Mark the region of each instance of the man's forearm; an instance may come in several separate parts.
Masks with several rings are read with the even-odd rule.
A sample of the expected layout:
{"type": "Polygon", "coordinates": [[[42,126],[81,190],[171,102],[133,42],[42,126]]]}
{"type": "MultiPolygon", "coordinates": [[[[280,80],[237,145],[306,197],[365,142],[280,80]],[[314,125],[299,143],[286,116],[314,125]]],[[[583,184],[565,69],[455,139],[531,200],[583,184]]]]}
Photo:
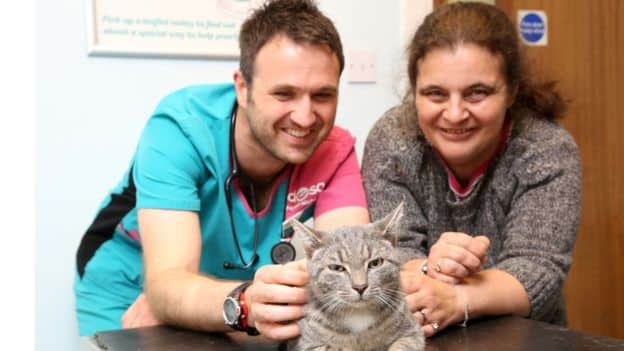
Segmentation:
{"type": "Polygon", "coordinates": [[[159,273],[156,278],[146,282],[145,291],[151,308],[156,317],[165,323],[191,329],[209,331],[232,331],[224,323],[222,306],[224,298],[242,282],[219,280],[181,269],[173,269],[159,273]]]}

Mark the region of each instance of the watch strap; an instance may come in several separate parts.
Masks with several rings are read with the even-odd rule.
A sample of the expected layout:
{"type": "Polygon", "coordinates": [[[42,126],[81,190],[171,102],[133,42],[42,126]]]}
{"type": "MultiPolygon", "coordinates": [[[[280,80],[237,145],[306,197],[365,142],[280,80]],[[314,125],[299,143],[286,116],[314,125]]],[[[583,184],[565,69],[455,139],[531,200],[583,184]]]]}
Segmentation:
{"type": "Polygon", "coordinates": [[[248,335],[255,336],[260,335],[257,329],[248,325],[248,306],[245,299],[245,290],[242,290],[239,296],[239,301],[241,308],[241,315],[239,319],[240,326],[242,330],[246,332],[248,335]]]}
{"type": "Polygon", "coordinates": [[[232,290],[228,296],[228,297],[232,298],[237,301],[241,311],[237,323],[230,325],[233,329],[240,331],[244,331],[251,335],[260,335],[256,328],[250,327],[247,322],[248,312],[249,309],[246,303],[244,293],[248,286],[253,282],[248,281],[241,284],[232,290]]]}

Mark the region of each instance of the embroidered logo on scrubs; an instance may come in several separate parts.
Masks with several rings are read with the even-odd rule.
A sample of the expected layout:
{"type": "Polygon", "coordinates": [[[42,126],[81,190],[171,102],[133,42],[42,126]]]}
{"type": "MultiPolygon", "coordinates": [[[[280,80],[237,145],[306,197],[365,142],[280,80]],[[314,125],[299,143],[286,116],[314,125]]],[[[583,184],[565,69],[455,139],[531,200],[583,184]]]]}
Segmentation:
{"type": "Polygon", "coordinates": [[[301,187],[295,191],[288,193],[287,198],[287,211],[293,211],[303,207],[307,206],[315,201],[318,194],[324,190],[325,186],[325,182],[320,182],[316,184],[309,187],[301,187]]]}

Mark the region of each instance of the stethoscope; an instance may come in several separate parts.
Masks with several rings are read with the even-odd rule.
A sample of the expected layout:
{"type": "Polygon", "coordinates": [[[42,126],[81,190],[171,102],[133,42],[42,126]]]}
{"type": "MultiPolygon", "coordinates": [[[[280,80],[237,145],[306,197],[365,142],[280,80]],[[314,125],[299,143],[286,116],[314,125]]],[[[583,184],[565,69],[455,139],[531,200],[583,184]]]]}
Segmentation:
{"type": "MultiPolygon", "coordinates": [[[[235,178],[244,176],[238,169],[238,163],[235,148],[235,128],[237,105],[235,103],[231,121],[229,150],[231,162],[231,170],[227,177],[224,185],[225,189],[226,201],[228,209],[232,235],[241,264],[225,261],[222,266],[226,269],[240,269],[245,270],[249,269],[255,265],[259,258],[257,254],[258,238],[259,238],[255,192],[254,182],[248,181],[250,191],[251,203],[251,207],[253,212],[254,230],[254,234],[253,253],[251,258],[248,262],[244,259],[235,226],[233,217],[232,202],[232,188],[235,178]]],[[[273,246],[271,250],[271,258],[274,264],[283,264],[295,260],[296,252],[294,247],[290,242],[292,235],[292,230],[282,230],[280,241],[273,246]]]]}

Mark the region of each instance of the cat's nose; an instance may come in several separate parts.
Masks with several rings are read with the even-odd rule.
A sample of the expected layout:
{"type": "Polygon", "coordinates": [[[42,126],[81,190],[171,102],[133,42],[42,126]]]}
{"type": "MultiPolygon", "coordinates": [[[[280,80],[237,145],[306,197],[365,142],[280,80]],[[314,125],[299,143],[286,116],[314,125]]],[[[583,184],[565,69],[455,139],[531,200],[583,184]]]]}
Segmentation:
{"type": "Polygon", "coordinates": [[[361,296],[367,288],[369,286],[366,284],[362,284],[360,285],[353,285],[353,289],[357,291],[361,296]]]}

